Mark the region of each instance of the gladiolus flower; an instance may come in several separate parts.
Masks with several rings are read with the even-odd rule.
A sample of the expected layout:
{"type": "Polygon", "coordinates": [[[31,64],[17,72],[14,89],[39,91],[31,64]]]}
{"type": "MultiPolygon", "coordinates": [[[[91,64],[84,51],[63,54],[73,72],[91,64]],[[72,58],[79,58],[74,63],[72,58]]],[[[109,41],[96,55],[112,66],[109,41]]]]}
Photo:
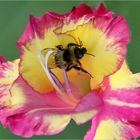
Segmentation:
{"type": "MultiPolygon", "coordinates": [[[[95,9],[83,4],[78,7],[73,8],[70,12],[61,15],[53,12],[48,12],[41,17],[36,17],[30,16],[30,18],[26,28],[23,34],[17,43],[20,53],[20,59],[13,62],[6,61],[2,56],[0,59],[1,63],[0,68],[1,68],[0,79],[0,120],[3,125],[10,128],[13,133],[26,137],[30,137],[34,135],[51,135],[56,134],[62,131],[72,119],[78,124],[81,124],[93,118],[94,123],[94,116],[97,117],[107,103],[102,96],[108,96],[109,88],[110,80],[106,81],[103,79],[119,70],[125,58],[127,50],[125,46],[129,43],[130,37],[129,29],[125,19],[119,15],[114,17],[112,11],[108,11],[102,3],[97,9],[95,9]],[[69,45],[74,47],[74,50],[68,50],[65,57],[73,63],[64,64],[64,50],[69,49],[69,45]],[[75,52],[76,47],[79,51],[75,52]],[[81,49],[83,54],[80,57],[81,51],[81,49]],[[103,95],[99,93],[103,91],[103,95]],[[67,65],[72,67],[66,67],[67,65]]],[[[93,129],[92,128],[86,137],[93,137],[92,133],[93,129]]],[[[108,99],[107,102],[111,106],[115,103],[108,99]]]]}

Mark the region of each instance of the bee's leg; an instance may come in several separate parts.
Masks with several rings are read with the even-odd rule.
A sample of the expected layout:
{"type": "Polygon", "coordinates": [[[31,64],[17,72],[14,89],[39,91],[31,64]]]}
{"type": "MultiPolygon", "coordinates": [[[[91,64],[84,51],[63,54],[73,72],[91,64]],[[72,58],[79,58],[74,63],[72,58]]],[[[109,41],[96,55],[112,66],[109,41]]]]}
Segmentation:
{"type": "Polygon", "coordinates": [[[66,71],[68,71],[72,69],[72,66],[68,65],[66,68],[66,71]]]}
{"type": "Polygon", "coordinates": [[[89,74],[89,76],[93,78],[93,76],[88,72],[81,67],[74,66],[73,68],[80,71],[80,70],[88,74],[89,74]]]}
{"type": "Polygon", "coordinates": [[[56,48],[62,51],[64,50],[63,46],[61,45],[57,45],[56,48]]]}
{"type": "Polygon", "coordinates": [[[66,71],[68,71],[72,69],[75,65],[76,64],[70,64],[66,67],[66,71]]]}
{"type": "Polygon", "coordinates": [[[82,69],[82,65],[80,61],[78,59],[77,62],[82,69]]]}

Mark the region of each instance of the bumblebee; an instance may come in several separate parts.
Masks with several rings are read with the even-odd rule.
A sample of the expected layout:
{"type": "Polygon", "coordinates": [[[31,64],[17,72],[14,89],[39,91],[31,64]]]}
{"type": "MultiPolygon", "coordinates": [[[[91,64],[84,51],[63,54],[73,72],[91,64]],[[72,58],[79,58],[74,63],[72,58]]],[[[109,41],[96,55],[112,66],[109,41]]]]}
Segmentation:
{"type": "MultiPolygon", "coordinates": [[[[69,43],[66,47],[67,48],[63,48],[63,46],[61,45],[57,45],[55,50],[54,48],[54,63],[52,67],[52,64],[47,66],[49,67],[47,68],[52,69],[57,67],[61,69],[65,69],[66,71],[70,71],[72,68],[77,70],[80,71],[84,71],[82,72],[89,74],[91,78],[93,76],[84,69],[82,67],[80,60],[85,54],[91,55],[94,56],[91,54],[87,53],[87,49],[84,47],[82,47],[82,44],[69,43]]],[[[42,51],[45,51],[49,48],[47,48],[42,51]]]]}

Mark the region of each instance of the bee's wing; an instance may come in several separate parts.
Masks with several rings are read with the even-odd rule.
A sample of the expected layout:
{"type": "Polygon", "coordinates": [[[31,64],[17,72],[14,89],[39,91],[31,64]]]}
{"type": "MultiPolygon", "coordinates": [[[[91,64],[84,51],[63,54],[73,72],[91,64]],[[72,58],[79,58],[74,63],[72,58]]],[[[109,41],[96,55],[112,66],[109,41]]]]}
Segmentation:
{"type": "MultiPolygon", "coordinates": [[[[49,69],[53,69],[57,67],[55,61],[55,49],[52,50],[54,50],[54,54],[52,54],[49,58],[48,63],[48,67],[49,69]]],[[[45,59],[46,53],[47,55],[48,51],[49,51],[53,48],[46,48],[42,50],[41,53],[43,58],[45,59]]]]}

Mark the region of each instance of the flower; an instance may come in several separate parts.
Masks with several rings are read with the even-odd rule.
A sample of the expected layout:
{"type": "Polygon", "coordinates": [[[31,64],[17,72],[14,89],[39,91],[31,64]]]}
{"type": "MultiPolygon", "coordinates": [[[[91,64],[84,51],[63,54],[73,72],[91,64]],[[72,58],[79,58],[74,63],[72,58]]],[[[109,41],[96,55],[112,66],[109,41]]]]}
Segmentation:
{"type": "MultiPolygon", "coordinates": [[[[31,16],[26,28],[23,34],[17,43],[20,53],[20,58],[13,62],[6,61],[3,57],[0,57],[0,66],[1,70],[0,81],[0,120],[3,125],[10,128],[13,133],[26,137],[30,137],[34,135],[51,135],[56,134],[62,131],[72,119],[78,124],[81,124],[89,120],[98,114],[105,104],[101,94],[98,93],[107,91],[102,87],[108,87],[108,85],[101,84],[104,78],[116,72],[121,66],[125,58],[127,50],[125,46],[129,43],[130,37],[129,29],[126,20],[120,16],[113,17],[113,12],[106,9],[102,3],[96,10],[84,4],[79,5],[81,6],[73,8],[70,12],[61,15],[53,12],[48,12],[41,17],[35,17],[31,16]],[[75,47],[80,48],[85,50],[85,54],[80,61],[74,60],[77,65],[68,71],[66,72],[65,64],[61,69],[61,65],[56,67],[56,56],[61,52],[67,48],[69,44],[75,47]]],[[[59,61],[63,60],[62,58],[58,57],[59,61]]]]}
{"type": "Polygon", "coordinates": [[[92,121],[92,124],[90,129],[85,136],[84,140],[96,140],[100,139],[119,140],[130,140],[133,138],[137,139],[136,138],[140,136],[140,73],[133,74],[129,69],[125,61],[124,63],[120,70],[108,78],[105,79],[103,83],[106,89],[105,90],[102,94],[102,99],[104,103],[101,110],[94,117],[92,121]]]}

